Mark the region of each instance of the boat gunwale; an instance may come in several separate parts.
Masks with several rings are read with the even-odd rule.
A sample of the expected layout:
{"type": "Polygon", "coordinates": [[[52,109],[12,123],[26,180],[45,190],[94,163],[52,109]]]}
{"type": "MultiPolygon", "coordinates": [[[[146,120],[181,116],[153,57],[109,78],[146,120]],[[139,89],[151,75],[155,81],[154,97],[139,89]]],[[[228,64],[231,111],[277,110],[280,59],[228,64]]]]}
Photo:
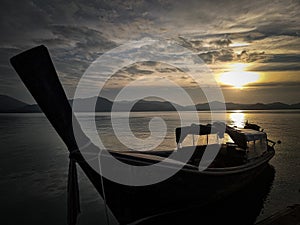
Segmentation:
{"type": "Polygon", "coordinates": [[[272,159],[275,154],[275,150],[269,150],[267,153],[259,157],[255,158],[252,162],[243,164],[244,165],[234,167],[218,168],[207,168],[207,169],[202,171],[202,173],[208,174],[211,175],[220,175],[237,173],[244,172],[249,170],[254,169],[258,167],[272,159]],[[257,162],[257,159],[261,159],[260,162],[257,162]]]}
{"type": "MultiPolygon", "coordinates": [[[[269,146],[268,145],[268,150],[262,155],[251,160],[251,161],[239,166],[230,167],[216,168],[207,168],[199,171],[199,167],[189,164],[185,163],[185,165],[180,169],[181,171],[197,173],[205,175],[226,175],[244,172],[250,170],[254,169],[263,164],[268,162],[275,154],[275,151],[273,147],[269,146]]],[[[136,156],[134,156],[134,152],[131,153],[133,154],[122,154],[122,152],[117,152],[118,156],[115,157],[121,159],[122,157],[126,155],[126,158],[123,158],[124,159],[128,161],[140,163],[139,162],[150,165],[154,165],[157,163],[152,163],[149,161],[155,161],[152,159],[148,158],[149,162],[139,160],[140,158],[136,156]]],[[[182,166],[182,162],[178,161],[180,164],[175,165],[175,159],[174,162],[165,162],[164,166],[169,167],[167,168],[178,169],[178,165],[182,166]]],[[[145,156],[144,160],[148,160],[145,156]]],[[[145,155],[149,155],[147,154],[142,154],[145,155]]],[[[159,155],[157,158],[160,157],[159,155]]]]}

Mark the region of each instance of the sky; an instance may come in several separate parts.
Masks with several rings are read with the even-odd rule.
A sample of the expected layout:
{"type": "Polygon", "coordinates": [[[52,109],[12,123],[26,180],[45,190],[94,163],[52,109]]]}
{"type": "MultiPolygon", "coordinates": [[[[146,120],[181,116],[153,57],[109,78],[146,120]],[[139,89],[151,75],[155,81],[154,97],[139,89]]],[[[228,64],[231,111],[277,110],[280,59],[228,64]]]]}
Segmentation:
{"type": "MultiPolygon", "coordinates": [[[[11,96],[29,103],[34,102],[30,95],[10,65],[9,58],[25,50],[41,44],[47,46],[69,99],[73,97],[80,78],[95,60],[113,50],[131,41],[158,39],[167,40],[185,49],[193,55],[201,59],[222,90],[226,102],[245,103],[254,103],[258,102],[267,103],[279,101],[290,104],[300,102],[300,1],[249,0],[229,1],[225,0],[207,1],[198,0],[172,1],[167,0],[107,1],[99,1],[81,0],[77,1],[39,0],[28,1],[2,0],[0,4],[0,93],[11,96]]],[[[136,62],[117,71],[105,85],[102,95],[111,99],[125,86],[138,77],[144,82],[138,82],[141,87],[158,85],[161,79],[170,79],[186,89],[198,103],[204,101],[200,95],[197,101],[198,93],[192,85],[199,82],[192,79],[181,69],[162,62],[136,62]]],[[[98,88],[96,82],[90,82],[91,87],[98,88]]],[[[182,52],[176,52],[176,57],[182,55],[182,52]]]]}

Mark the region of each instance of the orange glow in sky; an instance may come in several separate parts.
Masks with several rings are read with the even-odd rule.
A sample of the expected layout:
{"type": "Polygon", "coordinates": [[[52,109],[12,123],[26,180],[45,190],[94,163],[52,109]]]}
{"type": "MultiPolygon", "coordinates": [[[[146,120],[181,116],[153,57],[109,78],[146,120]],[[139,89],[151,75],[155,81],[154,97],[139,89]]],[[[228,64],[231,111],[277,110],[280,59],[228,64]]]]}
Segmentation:
{"type": "Polygon", "coordinates": [[[237,64],[232,64],[232,66],[231,71],[220,74],[219,80],[223,83],[229,85],[233,86],[233,87],[242,89],[244,86],[244,85],[258,81],[260,77],[260,74],[256,72],[254,72],[246,71],[247,64],[241,63],[235,63],[237,64]]]}

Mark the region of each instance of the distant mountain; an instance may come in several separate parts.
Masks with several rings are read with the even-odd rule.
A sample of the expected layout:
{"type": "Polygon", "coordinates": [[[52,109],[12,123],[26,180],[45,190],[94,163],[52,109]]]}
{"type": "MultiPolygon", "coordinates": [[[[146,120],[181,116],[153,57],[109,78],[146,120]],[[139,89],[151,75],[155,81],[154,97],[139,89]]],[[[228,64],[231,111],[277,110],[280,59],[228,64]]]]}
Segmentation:
{"type": "Polygon", "coordinates": [[[262,103],[248,104],[228,103],[226,103],[226,109],[231,110],[260,110],[285,109],[296,109],[290,105],[279,102],[275,102],[275,103],[266,104],[262,103]]]}
{"type": "Polygon", "coordinates": [[[76,101],[76,111],[79,112],[86,112],[87,110],[87,109],[91,108],[92,104],[96,101],[95,109],[93,109],[97,112],[107,112],[111,111],[111,110],[113,103],[107,99],[106,98],[98,97],[90,97],[92,98],[88,98],[82,99],[70,100],[70,104],[72,105],[74,100],[75,101],[76,101]]]}
{"type": "Polygon", "coordinates": [[[273,102],[275,103],[271,103],[266,105],[267,107],[267,109],[287,109],[292,107],[290,105],[279,102],[273,102]]]}
{"type": "Polygon", "coordinates": [[[16,109],[21,108],[27,106],[27,104],[21,101],[15,99],[11,97],[4,95],[0,95],[0,113],[10,112],[14,112],[16,109]]]}
{"type": "Polygon", "coordinates": [[[23,113],[37,113],[41,112],[41,111],[40,107],[36,104],[31,104],[33,105],[26,105],[26,106],[15,109],[16,112],[23,113]]]}
{"type": "MultiPolygon", "coordinates": [[[[119,111],[125,111],[133,105],[131,111],[176,111],[174,110],[189,111],[196,109],[198,111],[205,111],[210,110],[211,107],[216,110],[224,108],[224,103],[218,102],[204,103],[198,104],[194,106],[183,106],[165,101],[152,100],[147,100],[131,101],[123,101],[115,102],[115,108],[119,111]]],[[[0,95],[0,113],[14,112],[23,113],[33,113],[42,112],[37,104],[30,105],[20,101],[8,96],[0,95]]],[[[276,102],[268,104],[261,103],[251,104],[244,104],[234,103],[228,102],[230,103],[226,103],[226,110],[257,110],[292,109],[300,109],[300,103],[290,105],[279,102],[276,102]]],[[[90,105],[96,101],[95,112],[109,112],[112,110],[113,102],[105,98],[99,97],[92,97],[90,98],[80,99],[76,99],[76,111],[81,112],[86,112],[90,105]]],[[[70,104],[73,104],[74,100],[70,100],[70,104]]]]}
{"type": "MultiPolygon", "coordinates": [[[[128,108],[133,105],[131,111],[173,111],[177,110],[175,108],[171,103],[163,101],[156,101],[141,100],[137,101],[123,101],[115,102],[115,106],[114,106],[116,111],[128,111],[128,108]]],[[[101,97],[98,97],[95,109],[96,112],[108,112],[112,110],[112,108],[113,102],[101,97]]],[[[81,99],[76,99],[76,111],[81,112],[86,112],[86,110],[92,107],[90,105],[94,102],[96,97],[91,97],[93,98],[81,99]]],[[[180,110],[184,110],[184,107],[173,103],[176,107],[176,108],[180,110]]],[[[72,99],[71,104],[73,101],[72,99]]]]}
{"type": "Polygon", "coordinates": [[[169,111],[184,110],[184,107],[177,104],[173,103],[173,105],[169,102],[156,101],[140,100],[135,103],[131,111],[169,111]]]}
{"type": "Polygon", "coordinates": [[[210,110],[210,108],[217,110],[222,109],[226,108],[225,107],[225,104],[221,102],[216,101],[212,101],[214,102],[208,103],[197,104],[196,107],[197,111],[210,110]]]}
{"type": "Polygon", "coordinates": [[[291,108],[296,109],[300,109],[300,103],[296,103],[298,104],[294,104],[290,105],[291,108]]]}

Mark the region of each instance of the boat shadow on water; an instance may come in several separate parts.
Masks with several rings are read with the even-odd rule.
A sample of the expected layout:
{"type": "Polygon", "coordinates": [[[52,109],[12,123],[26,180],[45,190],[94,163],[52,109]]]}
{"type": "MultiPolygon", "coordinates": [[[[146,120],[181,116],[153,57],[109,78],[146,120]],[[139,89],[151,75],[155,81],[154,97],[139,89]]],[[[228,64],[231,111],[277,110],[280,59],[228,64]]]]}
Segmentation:
{"type": "Polygon", "coordinates": [[[197,224],[211,225],[220,224],[243,225],[253,225],[264,207],[264,203],[268,196],[272,186],[275,175],[275,170],[271,165],[267,165],[263,172],[246,187],[222,200],[209,205],[205,207],[195,207],[187,209],[183,211],[179,211],[168,214],[153,217],[142,220],[134,224],[146,225],[187,224],[197,224]]]}

